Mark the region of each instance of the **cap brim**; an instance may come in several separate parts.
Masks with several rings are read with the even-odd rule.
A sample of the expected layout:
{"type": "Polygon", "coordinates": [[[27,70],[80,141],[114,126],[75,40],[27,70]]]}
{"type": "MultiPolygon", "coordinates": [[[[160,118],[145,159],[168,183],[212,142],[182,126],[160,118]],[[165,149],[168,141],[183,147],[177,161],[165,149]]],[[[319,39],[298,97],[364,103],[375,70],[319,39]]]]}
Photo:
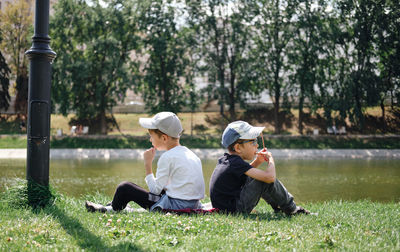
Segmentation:
{"type": "Polygon", "coordinates": [[[157,129],[157,128],[154,124],[152,118],[139,118],[139,123],[143,128],[152,129],[157,129]]]}
{"type": "Polygon", "coordinates": [[[242,139],[254,139],[258,137],[264,129],[266,127],[253,127],[243,135],[239,138],[242,139]]]}

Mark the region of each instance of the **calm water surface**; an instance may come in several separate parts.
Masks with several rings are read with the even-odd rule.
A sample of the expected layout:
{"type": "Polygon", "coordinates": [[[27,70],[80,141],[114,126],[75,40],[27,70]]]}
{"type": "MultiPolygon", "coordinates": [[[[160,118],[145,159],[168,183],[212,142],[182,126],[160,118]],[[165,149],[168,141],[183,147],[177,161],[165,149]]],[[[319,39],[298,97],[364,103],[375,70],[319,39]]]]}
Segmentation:
{"type": "MultiPolygon", "coordinates": [[[[368,199],[381,202],[400,201],[400,160],[383,160],[379,159],[365,160],[323,159],[325,160],[276,160],[277,174],[288,190],[294,195],[296,202],[313,202],[329,200],[351,200],[368,199]]],[[[129,160],[52,160],[50,164],[50,184],[59,191],[68,195],[76,197],[97,192],[112,196],[117,185],[123,181],[130,181],[146,188],[143,161],[129,160]]],[[[26,160],[0,160],[0,191],[4,191],[5,187],[11,184],[14,178],[25,178],[26,170],[26,160]]],[[[208,183],[216,162],[215,160],[203,160],[203,169],[206,185],[206,192],[208,196],[208,183]]]]}

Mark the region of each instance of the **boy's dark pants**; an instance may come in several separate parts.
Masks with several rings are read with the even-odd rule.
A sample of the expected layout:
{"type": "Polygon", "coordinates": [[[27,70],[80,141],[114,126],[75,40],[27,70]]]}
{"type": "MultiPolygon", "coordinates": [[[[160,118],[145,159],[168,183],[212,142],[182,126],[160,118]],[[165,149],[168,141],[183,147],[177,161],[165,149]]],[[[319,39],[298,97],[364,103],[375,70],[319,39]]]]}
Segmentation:
{"type": "Polygon", "coordinates": [[[244,213],[250,213],[253,209],[258,203],[261,197],[268,203],[269,203],[274,210],[281,210],[286,213],[291,213],[296,209],[296,205],[293,200],[293,197],[278,179],[275,179],[275,182],[271,183],[267,183],[248,177],[248,178],[241,192],[239,201],[237,203],[237,211],[244,213]]]}

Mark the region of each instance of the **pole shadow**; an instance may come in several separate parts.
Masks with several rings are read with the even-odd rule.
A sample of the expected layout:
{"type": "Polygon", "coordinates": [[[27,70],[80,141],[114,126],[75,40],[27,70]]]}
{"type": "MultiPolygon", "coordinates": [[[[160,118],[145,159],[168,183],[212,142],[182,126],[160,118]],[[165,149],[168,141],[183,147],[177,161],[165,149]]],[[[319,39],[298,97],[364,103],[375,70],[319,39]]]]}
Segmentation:
{"type": "Polygon", "coordinates": [[[279,221],[285,219],[290,219],[291,217],[286,215],[282,213],[279,213],[268,212],[264,213],[253,213],[244,215],[243,214],[244,218],[249,219],[263,221],[261,220],[272,221],[279,221]]]}
{"type": "Polygon", "coordinates": [[[17,179],[15,185],[2,194],[0,194],[1,203],[6,203],[9,207],[18,208],[23,208],[28,207],[33,214],[43,213],[57,220],[66,233],[74,239],[81,250],[92,251],[146,251],[149,249],[145,249],[131,242],[121,242],[115,246],[111,246],[105,243],[101,237],[97,236],[91,232],[77,219],[70,216],[66,211],[55,204],[56,197],[49,185],[41,185],[31,180],[25,181],[17,179]]]}
{"type": "Polygon", "coordinates": [[[62,227],[76,242],[79,247],[87,251],[148,251],[130,242],[121,243],[115,246],[107,246],[102,239],[91,232],[86,228],[77,220],[67,215],[65,211],[59,208],[55,205],[50,207],[42,208],[43,212],[54,217],[58,221],[62,227]]]}

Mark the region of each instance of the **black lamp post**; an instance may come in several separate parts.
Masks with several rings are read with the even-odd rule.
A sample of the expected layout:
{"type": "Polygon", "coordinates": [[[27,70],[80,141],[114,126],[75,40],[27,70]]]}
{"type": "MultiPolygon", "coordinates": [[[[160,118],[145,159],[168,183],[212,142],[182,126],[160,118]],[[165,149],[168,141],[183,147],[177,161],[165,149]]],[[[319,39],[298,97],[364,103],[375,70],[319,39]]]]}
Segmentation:
{"type": "Polygon", "coordinates": [[[35,7],[35,18],[34,35],[32,38],[32,47],[25,53],[30,61],[28,106],[27,139],[27,179],[33,181],[42,185],[47,186],[49,182],[49,162],[50,140],[50,101],[51,79],[51,63],[57,54],[50,49],[50,37],[48,36],[49,26],[49,0],[36,0],[35,7]]]}

